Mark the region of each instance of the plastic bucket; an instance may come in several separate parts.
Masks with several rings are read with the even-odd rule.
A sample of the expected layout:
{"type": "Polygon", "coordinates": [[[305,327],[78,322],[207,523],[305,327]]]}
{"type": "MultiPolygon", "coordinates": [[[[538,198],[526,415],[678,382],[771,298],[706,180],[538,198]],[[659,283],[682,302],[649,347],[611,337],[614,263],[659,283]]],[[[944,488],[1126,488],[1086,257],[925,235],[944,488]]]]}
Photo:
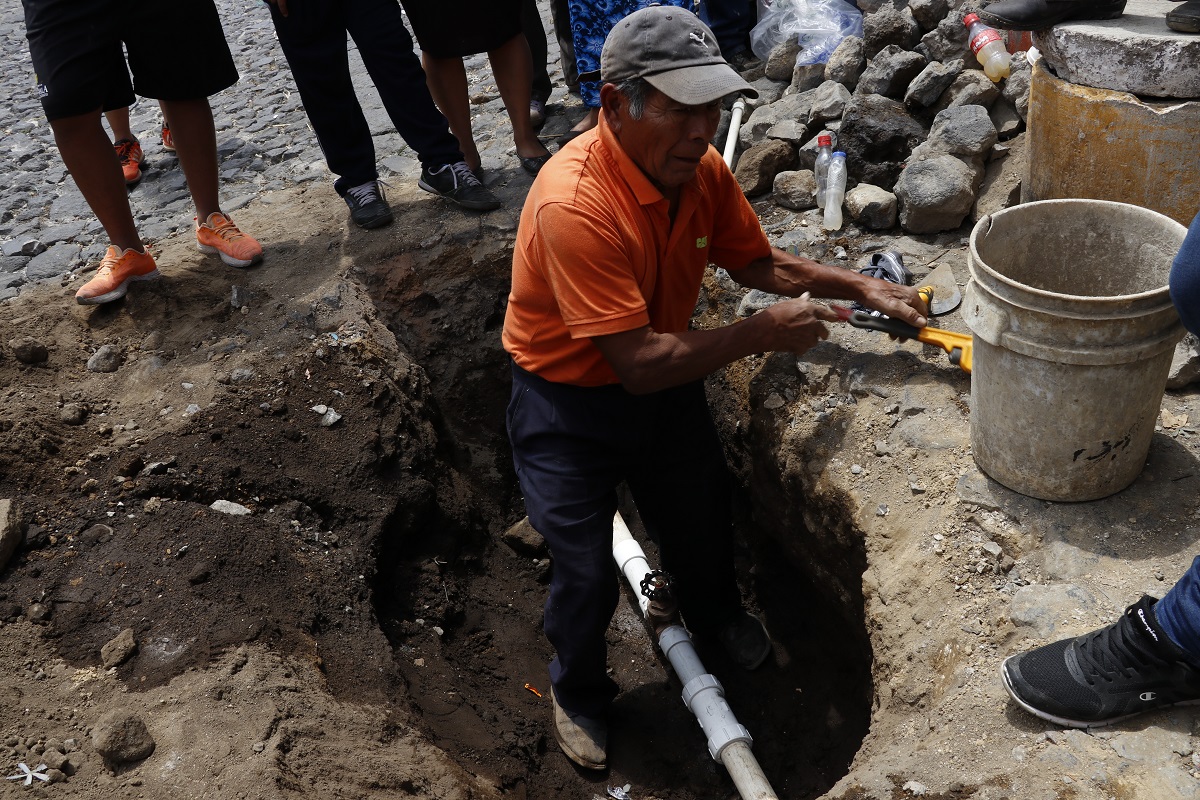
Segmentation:
{"type": "Polygon", "coordinates": [[[1016,206],[982,218],[971,232],[969,255],[970,280],[965,295],[964,320],[974,334],[972,386],[971,441],[974,458],[982,471],[1013,490],[1039,499],[1082,502],[1107,496],[1130,485],[1145,464],[1176,342],[1185,332],[1167,292],[1169,269],[1187,231],[1183,225],[1157,212],[1128,204],[1094,200],[1049,200],[1016,206]]]}

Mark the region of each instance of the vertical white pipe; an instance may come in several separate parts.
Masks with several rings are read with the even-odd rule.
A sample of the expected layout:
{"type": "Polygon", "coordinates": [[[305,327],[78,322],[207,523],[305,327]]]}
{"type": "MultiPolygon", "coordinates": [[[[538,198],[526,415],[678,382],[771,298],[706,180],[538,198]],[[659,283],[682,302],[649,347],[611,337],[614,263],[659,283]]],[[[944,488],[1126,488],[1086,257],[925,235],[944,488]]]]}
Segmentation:
{"type": "MultiPolygon", "coordinates": [[[[659,644],[682,683],[684,703],[695,716],[707,738],[710,755],[724,764],[743,800],[778,800],[751,750],[752,740],[748,731],[737,720],[725,699],[723,688],[717,679],[705,671],[688,633],[680,624],[668,625],[659,635],[659,644]]],[[[613,552],[616,563],[638,596],[640,609],[645,616],[650,601],[641,594],[640,583],[651,569],[640,546],[632,535],[618,512],[613,520],[613,552]]]]}
{"type": "Polygon", "coordinates": [[[732,170],[732,163],[742,120],[746,106],[744,98],[739,96],[732,106],[730,125],[723,153],[723,159],[732,170]]]}

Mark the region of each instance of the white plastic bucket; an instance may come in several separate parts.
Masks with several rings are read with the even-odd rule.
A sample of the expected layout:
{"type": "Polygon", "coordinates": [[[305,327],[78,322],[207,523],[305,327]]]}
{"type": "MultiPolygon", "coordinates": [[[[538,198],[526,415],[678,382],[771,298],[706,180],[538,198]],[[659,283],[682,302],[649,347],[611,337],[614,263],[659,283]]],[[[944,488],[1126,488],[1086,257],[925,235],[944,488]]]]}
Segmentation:
{"type": "Polygon", "coordinates": [[[972,386],[971,441],[974,458],[983,472],[1015,491],[1045,500],[1082,501],[1103,498],[1130,485],[1143,468],[1157,419],[1174,349],[1184,330],[1169,297],[1167,283],[1171,265],[1186,233],[1185,226],[1157,212],[1124,203],[1082,199],[1038,201],[1009,208],[979,220],[970,237],[969,264],[971,278],[964,299],[964,320],[974,334],[972,386]]]}

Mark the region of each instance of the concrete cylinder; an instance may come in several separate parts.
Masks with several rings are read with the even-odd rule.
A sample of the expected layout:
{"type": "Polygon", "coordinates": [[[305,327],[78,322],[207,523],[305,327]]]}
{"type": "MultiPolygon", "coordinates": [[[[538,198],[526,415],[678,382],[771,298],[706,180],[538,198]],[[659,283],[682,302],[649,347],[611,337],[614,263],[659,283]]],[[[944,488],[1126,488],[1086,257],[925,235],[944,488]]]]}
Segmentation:
{"type": "Polygon", "coordinates": [[[964,320],[974,334],[972,386],[971,441],[974,459],[986,474],[1017,492],[1045,500],[1082,501],[1105,497],[1130,485],[1145,464],[1175,345],[1185,332],[1168,295],[1167,281],[1171,263],[1186,233],[1186,227],[1158,213],[1127,204],[1089,200],[1053,200],[1020,205],[980,219],[971,234],[968,261],[971,276],[963,306],[964,320]]]}
{"type": "Polygon", "coordinates": [[[1189,224],[1200,208],[1200,101],[1146,101],[1126,92],[1092,88],[1061,80],[1052,73],[1044,60],[1037,60],[1033,67],[1028,116],[1028,155],[1029,175],[1022,192],[1022,200],[1085,198],[1130,203],[1157,211],[1183,224],[1189,224]]]}

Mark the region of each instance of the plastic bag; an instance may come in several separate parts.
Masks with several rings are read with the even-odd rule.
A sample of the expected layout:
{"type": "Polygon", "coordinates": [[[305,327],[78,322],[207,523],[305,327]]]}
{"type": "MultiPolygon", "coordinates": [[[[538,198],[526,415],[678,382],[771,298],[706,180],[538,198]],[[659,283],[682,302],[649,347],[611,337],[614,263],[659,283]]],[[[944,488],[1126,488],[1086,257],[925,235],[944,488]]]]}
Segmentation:
{"type": "Polygon", "coordinates": [[[786,41],[798,41],[802,48],[796,62],[801,65],[825,63],[839,43],[847,36],[863,36],[862,12],[845,0],[773,0],[764,12],[760,12],[759,21],[750,32],[751,48],[758,58],[766,60],[774,47],[786,41]]]}

